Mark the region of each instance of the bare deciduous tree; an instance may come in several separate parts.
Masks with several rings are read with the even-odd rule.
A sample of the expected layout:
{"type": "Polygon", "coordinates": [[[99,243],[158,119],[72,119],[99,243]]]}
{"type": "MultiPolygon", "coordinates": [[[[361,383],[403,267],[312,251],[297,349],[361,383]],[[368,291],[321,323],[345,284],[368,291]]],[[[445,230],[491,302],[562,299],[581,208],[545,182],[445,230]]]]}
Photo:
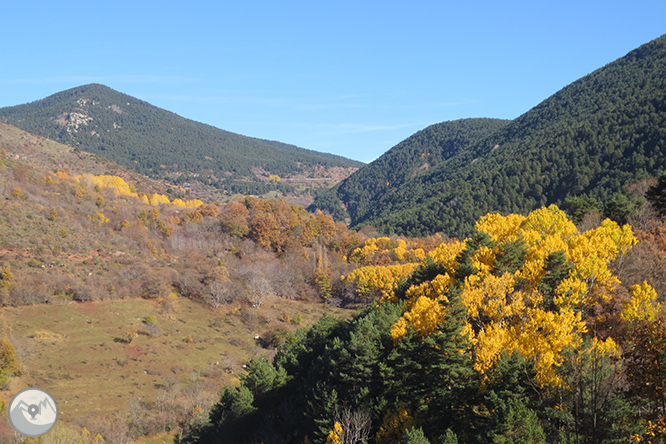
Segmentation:
{"type": "Polygon", "coordinates": [[[235,298],[234,290],[230,284],[232,284],[229,281],[225,282],[218,281],[216,280],[209,284],[208,291],[207,300],[213,308],[217,309],[221,305],[225,304],[230,304],[235,298]]]}
{"type": "Polygon", "coordinates": [[[361,444],[369,441],[371,434],[371,415],[369,411],[365,410],[351,410],[348,406],[336,413],[336,421],[340,423],[344,432],[342,439],[342,444],[361,444]]]}
{"type": "Polygon", "coordinates": [[[264,275],[263,272],[257,269],[252,269],[247,275],[247,284],[248,296],[254,308],[259,308],[263,301],[270,297],[275,296],[274,291],[271,285],[264,275]]]}

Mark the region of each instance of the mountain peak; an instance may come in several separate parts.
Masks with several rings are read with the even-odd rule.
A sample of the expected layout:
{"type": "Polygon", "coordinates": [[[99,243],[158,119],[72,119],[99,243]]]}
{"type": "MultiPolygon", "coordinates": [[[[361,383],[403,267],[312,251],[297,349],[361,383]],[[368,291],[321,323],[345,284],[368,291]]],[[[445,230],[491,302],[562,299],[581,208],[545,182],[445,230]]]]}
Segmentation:
{"type": "Polygon", "coordinates": [[[0,120],[32,133],[43,136],[76,148],[98,154],[145,175],[179,184],[197,183],[215,187],[226,193],[262,194],[273,189],[284,193],[294,189],[287,184],[268,180],[270,176],[292,176],[312,173],[321,168],[339,168],[348,169],[346,176],[363,164],[341,157],[308,150],[284,144],[247,137],[187,119],[101,84],[92,83],[63,91],[33,103],[0,109],[0,120]]]}

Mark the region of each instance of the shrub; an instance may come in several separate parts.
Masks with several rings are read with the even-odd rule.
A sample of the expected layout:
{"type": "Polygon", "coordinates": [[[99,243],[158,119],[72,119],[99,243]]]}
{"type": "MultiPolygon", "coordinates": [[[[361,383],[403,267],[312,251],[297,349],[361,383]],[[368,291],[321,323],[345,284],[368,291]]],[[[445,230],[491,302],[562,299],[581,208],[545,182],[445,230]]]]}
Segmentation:
{"type": "Polygon", "coordinates": [[[157,324],[155,323],[149,323],[149,322],[145,324],[145,328],[149,336],[153,337],[157,337],[161,335],[161,330],[157,324]]]}
{"type": "Polygon", "coordinates": [[[71,291],[71,299],[75,301],[82,302],[90,301],[95,299],[93,292],[90,287],[84,284],[78,284],[73,287],[71,291]]]}
{"type": "Polygon", "coordinates": [[[11,192],[12,196],[16,198],[17,199],[19,199],[23,197],[23,193],[21,188],[19,187],[15,187],[11,192]]]}

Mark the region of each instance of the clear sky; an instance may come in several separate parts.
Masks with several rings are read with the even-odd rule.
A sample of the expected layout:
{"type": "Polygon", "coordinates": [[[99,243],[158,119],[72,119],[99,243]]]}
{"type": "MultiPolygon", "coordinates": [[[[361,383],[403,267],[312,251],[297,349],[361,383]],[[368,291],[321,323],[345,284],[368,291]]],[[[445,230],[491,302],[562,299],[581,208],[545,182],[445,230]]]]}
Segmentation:
{"type": "Polygon", "coordinates": [[[191,119],[245,135],[280,141],[369,162],[416,131],[438,122],[469,117],[515,118],[568,84],[666,32],[666,0],[561,0],[556,2],[522,1],[366,1],[362,0],[260,1],[44,1],[22,0],[0,4],[0,107],[30,102],[85,83],[101,83],[191,119]]]}

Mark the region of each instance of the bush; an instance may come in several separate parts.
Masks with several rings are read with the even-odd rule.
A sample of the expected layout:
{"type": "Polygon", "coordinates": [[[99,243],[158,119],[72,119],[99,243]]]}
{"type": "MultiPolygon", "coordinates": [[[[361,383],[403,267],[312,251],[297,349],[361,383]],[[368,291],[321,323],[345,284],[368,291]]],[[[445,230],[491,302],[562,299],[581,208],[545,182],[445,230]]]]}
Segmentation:
{"type": "Polygon", "coordinates": [[[83,284],[79,284],[72,288],[71,293],[71,299],[78,302],[84,302],[94,300],[94,294],[90,287],[83,284]]]}
{"type": "Polygon", "coordinates": [[[144,281],[141,286],[141,297],[147,299],[152,299],[168,295],[171,291],[171,277],[166,273],[154,271],[152,273],[148,273],[148,276],[144,276],[144,281]]]}
{"type": "Polygon", "coordinates": [[[149,324],[155,324],[157,323],[157,319],[156,316],[152,315],[151,315],[144,317],[144,323],[149,324]]]}
{"type": "Polygon", "coordinates": [[[277,348],[285,343],[289,337],[290,331],[286,329],[280,328],[275,328],[267,331],[262,334],[258,341],[263,348],[277,348]]]}
{"type": "Polygon", "coordinates": [[[155,323],[146,323],[145,326],[147,332],[149,336],[153,337],[157,337],[161,335],[161,330],[157,324],[155,323]]]}

